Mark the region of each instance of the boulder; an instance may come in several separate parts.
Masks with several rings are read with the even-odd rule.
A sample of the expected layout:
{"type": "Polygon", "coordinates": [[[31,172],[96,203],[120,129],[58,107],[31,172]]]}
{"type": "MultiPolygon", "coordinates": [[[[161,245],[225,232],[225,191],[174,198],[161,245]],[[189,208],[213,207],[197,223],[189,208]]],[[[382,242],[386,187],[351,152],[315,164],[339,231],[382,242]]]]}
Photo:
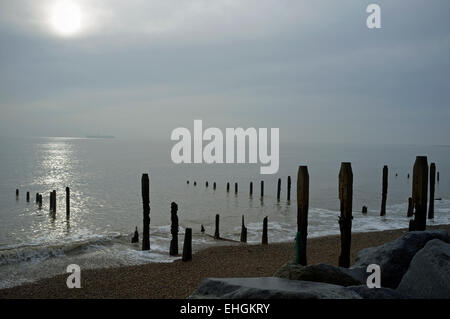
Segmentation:
{"type": "Polygon", "coordinates": [[[416,253],[425,246],[428,241],[435,239],[439,239],[449,244],[450,238],[445,230],[430,230],[428,231],[417,231],[409,232],[397,239],[377,247],[372,247],[361,250],[357,255],[355,263],[351,268],[361,269],[366,267],[370,264],[378,264],[381,269],[381,286],[396,289],[407,270],[411,261],[416,253]]]}
{"type": "Polygon", "coordinates": [[[411,298],[431,299],[433,298],[446,299],[450,299],[450,244],[440,240],[436,239],[428,242],[414,257],[411,262],[408,270],[402,279],[397,289],[397,291],[411,298]]]}
{"type": "Polygon", "coordinates": [[[361,299],[359,294],[342,286],[308,281],[292,280],[274,277],[260,277],[258,278],[208,278],[203,281],[200,286],[189,298],[192,299],[214,298],[233,299],[267,299],[271,298],[280,299],[361,299]]]}
{"type": "Polygon", "coordinates": [[[293,263],[287,263],[274,274],[274,277],[284,278],[294,280],[310,281],[326,283],[343,286],[351,286],[360,284],[362,283],[345,272],[344,268],[340,268],[325,264],[319,264],[304,266],[293,263]]]}
{"type": "Polygon", "coordinates": [[[406,297],[399,292],[390,288],[369,288],[365,285],[360,285],[358,286],[351,286],[346,289],[351,290],[357,293],[364,299],[406,299],[406,297]]]}

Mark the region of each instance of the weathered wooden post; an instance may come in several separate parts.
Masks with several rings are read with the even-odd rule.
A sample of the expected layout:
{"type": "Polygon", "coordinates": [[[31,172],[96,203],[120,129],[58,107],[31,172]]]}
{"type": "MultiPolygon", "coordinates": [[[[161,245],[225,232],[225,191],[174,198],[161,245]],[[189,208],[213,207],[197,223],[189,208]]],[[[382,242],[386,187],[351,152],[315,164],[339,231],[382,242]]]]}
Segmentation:
{"type": "Polygon", "coordinates": [[[142,174],[141,183],[141,188],[143,208],[143,230],[142,251],[150,250],[150,212],[149,181],[149,177],[147,173],[142,174]]]}
{"type": "Polygon", "coordinates": [[[16,199],[19,199],[19,189],[16,189],[16,199]]]}
{"type": "Polygon", "coordinates": [[[137,226],[136,226],[134,234],[132,238],[131,243],[139,243],[139,235],[137,226]]]}
{"type": "Polygon", "coordinates": [[[220,219],[220,215],[218,214],[216,214],[215,219],[215,230],[214,239],[220,239],[219,227],[220,219]]]}
{"type": "Polygon", "coordinates": [[[287,201],[290,201],[291,193],[291,178],[292,177],[288,176],[287,183],[287,201]]]}
{"type": "Polygon", "coordinates": [[[226,186],[227,192],[229,192],[230,188],[230,184],[231,183],[227,182],[227,188],[226,186]]]}
{"type": "Polygon", "coordinates": [[[39,204],[39,209],[42,209],[42,194],[39,194],[39,199],[38,206],[39,204]]]}
{"type": "Polygon", "coordinates": [[[422,231],[426,229],[427,207],[428,185],[428,165],[426,156],[417,156],[414,166],[413,174],[412,191],[412,195],[414,210],[414,220],[410,222],[410,231],[422,231]]]}
{"type": "Polygon", "coordinates": [[[53,212],[53,192],[50,192],[49,203],[49,208],[50,212],[53,212]]]}
{"type": "Polygon", "coordinates": [[[263,221],[263,225],[262,240],[262,245],[267,245],[268,243],[268,217],[266,216],[263,221]]]}
{"type": "Polygon", "coordinates": [[[281,178],[278,178],[277,191],[277,201],[280,201],[281,187],[281,178]]]}
{"type": "Polygon", "coordinates": [[[56,192],[56,190],[53,190],[53,213],[56,213],[57,207],[56,192]]]}
{"type": "Polygon", "coordinates": [[[238,183],[235,183],[235,194],[239,193],[238,192],[238,183]]]}
{"type": "Polygon", "coordinates": [[[414,208],[413,201],[412,197],[409,197],[408,200],[408,204],[407,217],[412,217],[413,215],[414,208]]]}
{"type": "Polygon", "coordinates": [[[351,232],[353,215],[352,217],[353,182],[353,175],[351,165],[349,162],[342,162],[339,174],[339,188],[340,210],[339,222],[341,239],[341,253],[339,257],[339,266],[348,268],[350,265],[351,232]]]}
{"type": "Polygon", "coordinates": [[[429,204],[428,219],[433,219],[434,217],[434,206],[435,188],[436,168],[436,167],[435,163],[431,163],[430,166],[430,192],[429,190],[430,195],[429,204]]]}
{"type": "Polygon", "coordinates": [[[247,229],[244,222],[244,215],[242,215],[242,224],[241,229],[240,242],[246,243],[247,241],[247,229]]]}
{"type": "Polygon", "coordinates": [[[254,195],[253,194],[253,182],[250,182],[250,196],[254,195]]]}
{"type": "Polygon", "coordinates": [[[192,229],[190,228],[186,228],[185,231],[185,235],[183,248],[182,261],[185,262],[192,260],[192,229]]]}
{"type": "Polygon", "coordinates": [[[178,210],[178,206],[175,202],[171,202],[171,232],[172,238],[170,244],[170,255],[173,256],[177,256],[178,254],[178,234],[179,228],[177,212],[178,210]]]}
{"type": "Polygon", "coordinates": [[[37,205],[39,202],[39,193],[36,193],[36,198],[35,201],[37,205]]]}
{"type": "Polygon", "coordinates": [[[67,219],[70,218],[70,188],[68,187],[66,187],[66,217],[67,219]]]}
{"type": "Polygon", "coordinates": [[[382,202],[381,207],[380,216],[385,216],[386,214],[386,202],[387,198],[388,182],[388,167],[386,164],[383,168],[382,190],[382,202]]]}
{"type": "Polygon", "coordinates": [[[297,180],[297,224],[298,242],[296,246],[297,251],[296,254],[296,263],[302,265],[307,265],[307,235],[308,221],[309,199],[309,175],[308,171],[307,166],[299,166],[297,180]]]}
{"type": "Polygon", "coordinates": [[[261,191],[260,189],[261,194],[261,198],[265,197],[264,196],[264,181],[261,181],[261,191]]]}
{"type": "Polygon", "coordinates": [[[213,189],[216,190],[216,182],[214,182],[213,185],[213,189]]]}
{"type": "Polygon", "coordinates": [[[30,202],[30,195],[29,191],[27,191],[26,196],[26,202],[30,202]]]}

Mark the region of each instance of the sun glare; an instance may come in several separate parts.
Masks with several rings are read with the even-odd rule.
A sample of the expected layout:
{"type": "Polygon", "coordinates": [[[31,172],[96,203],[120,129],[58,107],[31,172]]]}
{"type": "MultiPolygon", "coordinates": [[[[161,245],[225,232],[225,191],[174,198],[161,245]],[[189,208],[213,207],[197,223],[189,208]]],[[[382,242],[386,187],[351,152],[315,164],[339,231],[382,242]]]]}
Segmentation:
{"type": "Polygon", "coordinates": [[[53,27],[58,33],[62,35],[67,36],[73,35],[80,31],[82,22],[82,18],[81,11],[79,5],[72,1],[58,1],[53,7],[51,13],[51,23],[53,27]]]}

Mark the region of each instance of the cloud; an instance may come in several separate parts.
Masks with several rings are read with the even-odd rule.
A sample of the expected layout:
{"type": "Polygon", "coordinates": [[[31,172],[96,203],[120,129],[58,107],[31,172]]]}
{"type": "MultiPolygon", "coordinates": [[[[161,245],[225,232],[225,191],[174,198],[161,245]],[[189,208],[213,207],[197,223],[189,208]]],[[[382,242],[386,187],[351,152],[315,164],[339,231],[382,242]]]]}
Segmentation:
{"type": "MultiPolygon", "coordinates": [[[[34,117],[45,110],[61,123],[57,128],[60,136],[70,127],[70,132],[83,131],[87,122],[118,129],[125,135],[140,135],[139,130],[162,136],[175,124],[174,115],[186,122],[201,114],[213,125],[225,124],[239,127],[243,123],[263,127],[277,125],[294,135],[295,131],[308,140],[352,140],[382,141],[388,136],[397,141],[432,140],[407,127],[422,118],[428,124],[450,119],[448,111],[450,66],[448,55],[450,44],[448,12],[450,2],[437,0],[432,7],[426,1],[414,0],[404,3],[380,0],[382,11],[382,30],[370,30],[365,27],[367,3],[358,1],[236,0],[173,0],[159,1],[137,0],[79,0],[85,19],[84,31],[74,38],[61,38],[52,31],[48,23],[48,11],[54,2],[18,0],[0,3],[0,106],[5,112],[0,122],[4,131],[27,125],[21,117],[22,111],[34,117]],[[107,114],[108,124],[100,120],[102,113],[107,114]],[[131,119],[125,123],[120,120],[125,117],[131,119]]],[[[33,125],[33,134],[43,128],[33,125]]]]}

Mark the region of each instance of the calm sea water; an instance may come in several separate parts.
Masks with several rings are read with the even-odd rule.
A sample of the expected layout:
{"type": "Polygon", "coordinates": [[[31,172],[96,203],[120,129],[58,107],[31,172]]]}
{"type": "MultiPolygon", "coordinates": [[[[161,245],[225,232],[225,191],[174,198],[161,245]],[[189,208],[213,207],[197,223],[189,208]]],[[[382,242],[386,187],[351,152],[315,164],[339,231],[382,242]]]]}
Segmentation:
{"type": "Polygon", "coordinates": [[[310,177],[309,237],[338,233],[338,174],[341,161],[351,161],[354,177],[354,231],[370,231],[408,227],[407,200],[411,192],[411,180],[407,179],[417,155],[427,155],[429,162],[435,162],[440,173],[440,182],[436,186],[436,194],[435,217],[429,224],[446,224],[450,222],[450,147],[445,146],[286,144],[280,146],[280,169],[277,175],[259,175],[259,165],[226,164],[206,165],[174,165],[170,159],[171,141],[157,142],[110,139],[44,138],[14,139],[1,138],[0,146],[0,287],[8,287],[65,272],[66,266],[75,262],[84,269],[170,261],[175,259],[168,256],[170,238],[170,204],[173,200],[179,205],[180,241],[181,248],[185,227],[193,227],[193,249],[227,243],[215,241],[200,233],[200,224],[204,225],[208,234],[214,233],[214,214],[221,214],[221,236],[239,240],[241,216],[245,214],[249,242],[260,242],[263,217],[269,216],[269,242],[291,241],[295,238],[296,222],[295,184],[298,165],[308,165],[310,177]],[[139,179],[144,171],[150,174],[151,220],[151,252],[141,252],[139,245],[130,244],[130,239],[136,225],[142,231],[142,209],[139,179]],[[380,218],[382,165],[389,165],[389,184],[386,216],[380,218]],[[54,188],[57,192],[57,211],[55,219],[49,213],[49,194],[54,188]],[[71,187],[71,216],[68,222],[65,217],[65,186],[71,187]],[[292,200],[289,204],[286,199],[287,175],[292,177],[292,200]],[[278,177],[282,179],[281,202],[276,201],[276,186],[278,177]],[[40,211],[34,202],[37,191],[43,194],[43,207],[40,211]],[[265,181],[265,195],[262,201],[259,196],[261,179],[265,181]],[[249,196],[249,182],[254,182],[254,197],[249,196]],[[368,206],[369,214],[360,214],[362,205],[368,206]],[[234,182],[239,182],[239,193],[234,195],[234,182]],[[26,191],[30,192],[31,202],[26,203],[26,191]],[[226,182],[232,184],[230,193],[226,192],[226,182]],[[15,195],[15,188],[20,188],[19,200],[15,195]],[[217,190],[213,190],[212,183],[217,182],[217,190]]]}

